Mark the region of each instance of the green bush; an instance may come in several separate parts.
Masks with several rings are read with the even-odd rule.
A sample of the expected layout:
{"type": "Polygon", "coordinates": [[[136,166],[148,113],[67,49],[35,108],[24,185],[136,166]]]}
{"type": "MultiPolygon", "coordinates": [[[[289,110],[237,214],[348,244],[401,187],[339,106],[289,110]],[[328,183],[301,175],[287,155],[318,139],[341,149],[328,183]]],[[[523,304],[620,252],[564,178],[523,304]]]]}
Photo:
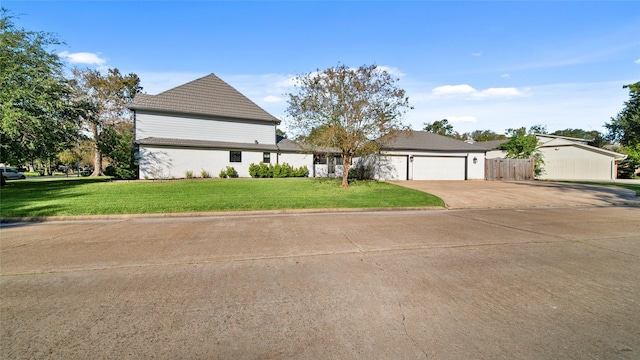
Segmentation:
{"type": "Polygon", "coordinates": [[[257,164],[253,163],[249,165],[249,173],[251,177],[258,178],[274,178],[297,177],[304,177],[308,175],[308,169],[305,165],[299,168],[295,168],[290,165],[286,163],[280,164],[266,164],[262,163],[257,164]]]}
{"type": "Polygon", "coordinates": [[[194,174],[193,171],[189,170],[188,169],[185,173],[185,177],[188,179],[192,179],[194,178],[194,174]]]}
{"type": "Polygon", "coordinates": [[[137,179],[137,171],[131,169],[116,167],[110,165],[105,168],[104,175],[111,176],[116,179],[127,180],[132,180],[137,179]]]}
{"type": "Polygon", "coordinates": [[[210,178],[211,176],[209,172],[203,169],[204,170],[201,170],[200,174],[202,178],[210,178]]]}
{"type": "Polygon", "coordinates": [[[222,178],[236,178],[238,177],[238,173],[237,172],[233,167],[229,166],[225,167],[227,168],[221,170],[219,174],[219,177],[222,178]]]}

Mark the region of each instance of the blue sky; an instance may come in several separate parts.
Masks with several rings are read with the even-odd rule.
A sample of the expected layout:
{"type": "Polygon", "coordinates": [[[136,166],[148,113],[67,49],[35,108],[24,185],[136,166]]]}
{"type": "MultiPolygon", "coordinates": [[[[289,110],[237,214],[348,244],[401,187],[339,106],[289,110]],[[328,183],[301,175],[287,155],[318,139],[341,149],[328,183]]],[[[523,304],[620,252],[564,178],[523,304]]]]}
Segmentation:
{"type": "Polygon", "coordinates": [[[603,125],[622,108],[629,92],[621,85],[640,81],[640,1],[496,1],[277,1],[120,1],[20,1],[2,0],[0,4],[19,17],[15,22],[25,29],[55,33],[65,44],[55,49],[70,65],[103,69],[111,67],[138,74],[147,93],[155,94],[211,73],[216,74],[276,117],[285,118],[286,98],[293,76],[341,64],[353,67],[373,63],[386,69],[399,79],[398,85],[406,90],[413,108],[404,119],[416,130],[425,123],[447,118],[458,132],[489,129],[501,133],[510,128],[542,124],[550,131],[569,128],[604,131],[603,125]]]}

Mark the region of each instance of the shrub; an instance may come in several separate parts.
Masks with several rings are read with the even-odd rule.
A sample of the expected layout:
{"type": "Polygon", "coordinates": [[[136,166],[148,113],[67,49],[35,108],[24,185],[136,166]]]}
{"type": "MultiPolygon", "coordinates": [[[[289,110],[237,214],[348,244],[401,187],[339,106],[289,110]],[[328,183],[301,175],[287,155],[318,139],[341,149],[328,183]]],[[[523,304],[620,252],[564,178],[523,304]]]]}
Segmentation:
{"type": "Polygon", "coordinates": [[[238,173],[237,172],[233,167],[229,166],[225,167],[227,168],[221,170],[219,174],[219,177],[222,178],[236,178],[238,177],[238,173]]]}
{"type": "Polygon", "coordinates": [[[202,178],[210,178],[211,176],[209,172],[203,169],[204,170],[201,170],[200,174],[202,178]]]}
{"type": "Polygon", "coordinates": [[[185,177],[188,179],[190,179],[194,178],[194,174],[193,171],[189,170],[188,169],[185,173],[185,177]]]}
{"type": "Polygon", "coordinates": [[[305,165],[299,168],[295,168],[290,165],[286,163],[280,164],[266,164],[262,163],[256,164],[252,163],[249,167],[249,173],[251,177],[258,178],[274,178],[297,177],[303,177],[308,175],[308,169],[305,165]]]}
{"type": "Polygon", "coordinates": [[[115,167],[110,165],[105,168],[104,175],[115,177],[115,179],[128,180],[132,180],[137,178],[137,172],[138,171],[120,167],[115,167]]]}

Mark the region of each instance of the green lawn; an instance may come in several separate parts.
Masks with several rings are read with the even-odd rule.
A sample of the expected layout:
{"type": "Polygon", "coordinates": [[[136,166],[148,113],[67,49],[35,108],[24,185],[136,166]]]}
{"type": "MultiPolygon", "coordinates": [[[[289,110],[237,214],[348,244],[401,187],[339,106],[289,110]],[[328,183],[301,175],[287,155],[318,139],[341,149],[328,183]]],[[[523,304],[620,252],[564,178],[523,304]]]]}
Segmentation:
{"type": "Polygon", "coordinates": [[[432,195],[391,184],[371,181],[354,183],[347,189],[339,188],[339,179],[221,179],[123,182],[92,178],[70,178],[44,181],[10,181],[0,191],[0,217],[62,216],[67,215],[167,213],[183,212],[330,208],[386,208],[444,206],[442,199],[432,195]]]}

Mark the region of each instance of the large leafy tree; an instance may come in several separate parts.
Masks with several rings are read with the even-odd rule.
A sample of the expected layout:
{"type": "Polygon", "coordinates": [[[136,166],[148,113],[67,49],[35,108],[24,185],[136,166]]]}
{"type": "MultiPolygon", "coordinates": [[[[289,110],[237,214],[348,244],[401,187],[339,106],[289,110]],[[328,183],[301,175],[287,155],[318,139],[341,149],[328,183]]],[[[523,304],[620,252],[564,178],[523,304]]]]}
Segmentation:
{"type": "Polygon", "coordinates": [[[102,136],[104,130],[118,125],[124,122],[132,123],[132,114],[125,106],[131,102],[136,94],[142,91],[139,77],[132,73],[124,75],[117,69],[109,69],[106,74],[90,69],[74,69],[73,73],[75,78],[78,96],[89,105],[91,111],[87,112],[83,120],[91,132],[94,143],[94,170],[91,176],[98,176],[103,175],[103,150],[113,145],[104,142],[115,139],[114,135],[102,136]]]}
{"type": "Polygon", "coordinates": [[[498,140],[507,139],[507,136],[503,134],[498,134],[490,130],[474,130],[474,131],[467,133],[462,134],[459,139],[464,140],[471,139],[474,141],[480,142],[498,140]]]}
{"type": "Polygon", "coordinates": [[[289,116],[288,129],[305,139],[305,143],[312,147],[328,147],[338,149],[342,153],[343,167],[342,187],[348,187],[348,172],[353,157],[362,156],[375,153],[388,141],[392,140],[396,131],[409,129],[402,122],[403,116],[410,107],[405,91],[397,86],[397,79],[375,65],[364,65],[356,69],[343,65],[338,66],[296,77],[295,90],[289,94],[288,107],[286,111],[289,116]]]}
{"type": "Polygon", "coordinates": [[[624,177],[632,176],[638,167],[640,167],[640,81],[633,84],[624,85],[623,88],[628,88],[630,99],[624,103],[625,106],[615,117],[611,118],[611,122],[604,125],[608,130],[608,139],[623,146],[621,151],[628,155],[627,159],[619,165],[620,174],[624,177]]]}
{"type": "Polygon", "coordinates": [[[623,88],[628,88],[630,99],[624,103],[625,106],[615,117],[611,118],[611,122],[604,125],[609,130],[609,139],[624,146],[634,147],[640,143],[640,81],[633,84],[624,85],[623,88]]]}
{"type": "Polygon", "coordinates": [[[58,39],[47,33],[30,31],[16,27],[7,9],[0,9],[0,131],[0,162],[19,164],[36,160],[53,160],[59,152],[74,145],[77,141],[79,126],[78,120],[83,108],[80,103],[74,101],[71,85],[63,75],[63,64],[57,55],[49,49],[61,43],[58,39]]]}

